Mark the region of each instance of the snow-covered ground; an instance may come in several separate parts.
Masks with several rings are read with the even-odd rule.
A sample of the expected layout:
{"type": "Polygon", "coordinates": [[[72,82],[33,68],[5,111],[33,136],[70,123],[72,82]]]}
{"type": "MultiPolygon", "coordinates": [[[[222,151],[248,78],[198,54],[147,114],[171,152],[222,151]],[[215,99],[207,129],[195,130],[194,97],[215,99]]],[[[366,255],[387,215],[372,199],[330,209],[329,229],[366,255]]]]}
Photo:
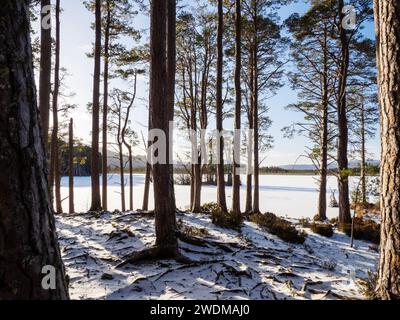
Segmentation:
{"type": "MultiPolygon", "coordinates": [[[[114,268],[126,255],[150,245],[154,242],[154,223],[151,217],[134,213],[92,215],[85,214],[76,216],[57,216],[57,223],[62,253],[70,280],[70,292],[73,299],[108,299],[112,300],[127,299],[166,299],[170,300],[191,299],[250,299],[255,300],[290,299],[361,299],[357,284],[357,278],[367,278],[367,270],[375,270],[378,256],[372,245],[366,242],[356,241],[354,250],[350,248],[348,236],[336,231],[334,237],[329,239],[310,233],[304,245],[290,245],[261,230],[254,224],[246,222],[241,233],[216,227],[211,222],[208,216],[197,214],[178,214],[178,218],[186,225],[205,229],[206,246],[195,246],[180,242],[182,253],[197,263],[190,265],[183,265],[173,261],[160,261],[126,266],[121,269],[114,268]]],[[[268,198],[283,201],[287,195],[281,189],[282,197],[274,191],[266,191],[268,198]]],[[[309,192],[312,196],[312,191],[299,191],[303,197],[309,192]]],[[[297,208],[301,208],[305,200],[297,204],[297,208]]],[[[301,184],[304,178],[299,177],[297,183],[301,184]]],[[[268,201],[263,201],[264,205],[268,205],[268,201]]]]}
{"type": "MultiPolygon", "coordinates": [[[[317,178],[312,176],[284,176],[277,175],[260,176],[260,209],[264,212],[272,212],[278,215],[294,218],[306,217],[311,218],[315,216],[317,211],[318,187],[317,182],[317,178]]],[[[80,177],[75,179],[75,209],[79,212],[87,212],[90,206],[91,193],[90,188],[90,177],[80,177]]],[[[119,175],[109,175],[109,210],[121,209],[119,175]]],[[[134,175],[134,203],[135,209],[141,208],[144,190],[144,175],[134,175]]],[[[176,186],[176,198],[178,207],[182,209],[187,209],[189,204],[190,186],[176,186]]],[[[202,203],[216,202],[216,188],[212,186],[204,186],[202,193],[202,203]]],[[[329,177],[328,182],[328,201],[333,191],[337,190],[337,182],[335,177],[329,177]]],[[[63,178],[62,183],[62,195],[64,199],[68,196],[68,178],[63,178]]],[[[241,193],[243,210],[245,203],[245,177],[242,177],[243,184],[241,193]]],[[[328,217],[331,218],[338,216],[338,210],[333,208],[328,208],[328,217]]],[[[228,204],[231,200],[232,188],[227,188],[228,204]]],[[[350,187],[355,187],[356,183],[355,179],[351,179],[350,187]]],[[[150,197],[150,210],[153,206],[152,194],[150,197]]]]}

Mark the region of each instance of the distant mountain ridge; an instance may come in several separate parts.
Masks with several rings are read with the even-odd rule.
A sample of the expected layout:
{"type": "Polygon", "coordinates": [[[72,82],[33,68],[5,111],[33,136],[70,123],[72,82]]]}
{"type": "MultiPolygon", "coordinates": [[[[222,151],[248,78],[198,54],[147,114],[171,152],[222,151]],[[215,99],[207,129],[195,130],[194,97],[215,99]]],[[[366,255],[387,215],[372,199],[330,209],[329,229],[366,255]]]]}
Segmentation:
{"type": "MultiPolygon", "coordinates": [[[[302,171],[309,171],[316,170],[315,166],[311,164],[297,164],[293,165],[283,165],[277,166],[280,168],[285,170],[302,171]]],[[[351,161],[349,164],[349,168],[356,168],[360,166],[360,162],[358,161],[351,161]]],[[[377,160],[369,160],[371,161],[367,161],[369,165],[379,166],[381,161],[377,160]]],[[[328,167],[332,170],[337,169],[337,164],[333,164],[328,167]]]]}

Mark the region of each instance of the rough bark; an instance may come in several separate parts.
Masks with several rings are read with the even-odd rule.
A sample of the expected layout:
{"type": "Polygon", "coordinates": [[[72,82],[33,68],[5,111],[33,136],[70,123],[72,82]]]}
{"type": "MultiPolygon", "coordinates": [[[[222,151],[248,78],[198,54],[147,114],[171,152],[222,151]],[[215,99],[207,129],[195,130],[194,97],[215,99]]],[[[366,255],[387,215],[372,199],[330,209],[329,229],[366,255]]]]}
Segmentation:
{"type": "MultiPolygon", "coordinates": [[[[41,27],[40,57],[39,89],[39,105],[42,136],[44,140],[45,148],[47,149],[48,140],[49,124],[50,103],[51,85],[51,78],[52,56],[52,48],[51,27],[47,28],[41,27]]],[[[43,10],[45,7],[50,6],[51,2],[50,0],[41,0],[41,21],[45,20],[50,19],[46,14],[48,12],[43,10]]]]}
{"type": "MultiPolygon", "coordinates": [[[[166,22],[167,12],[167,2],[163,0],[152,0],[151,5],[150,56],[151,65],[150,78],[150,88],[151,122],[153,128],[161,129],[166,133],[167,151],[172,144],[170,137],[169,122],[170,117],[167,99],[168,99],[167,72],[167,48],[166,44],[167,26],[166,22]]],[[[175,198],[170,164],[162,164],[158,163],[153,165],[154,194],[155,210],[156,242],[156,247],[162,248],[161,252],[166,256],[175,256],[178,244],[176,234],[175,198]]]]}
{"type": "Polygon", "coordinates": [[[374,0],[377,41],[377,61],[379,74],[378,79],[381,110],[381,129],[382,149],[381,172],[381,210],[382,220],[381,243],[381,252],[377,292],[379,297],[383,299],[400,299],[400,171],[400,63],[400,3],[396,0],[374,0]]]}
{"type": "Polygon", "coordinates": [[[108,192],[107,188],[108,184],[108,113],[109,83],[109,58],[110,36],[111,13],[110,4],[110,0],[107,0],[106,4],[107,12],[104,41],[104,60],[103,89],[103,113],[102,136],[102,206],[105,211],[109,210],[108,209],[108,192]]]}
{"type": "MultiPolygon", "coordinates": [[[[224,27],[223,6],[223,0],[218,0],[218,15],[217,38],[217,65],[216,100],[216,128],[220,134],[223,129],[223,107],[222,92],[223,70],[223,31],[224,27]]],[[[218,147],[218,151],[217,153],[219,157],[217,167],[217,203],[220,209],[226,212],[227,210],[225,188],[224,160],[224,156],[223,152],[224,148],[224,140],[221,136],[219,143],[217,143],[218,147]]]]}
{"type": "MultiPolygon", "coordinates": [[[[339,195],[339,222],[343,224],[351,223],[352,219],[350,210],[349,189],[348,162],[348,134],[347,101],[347,85],[349,62],[349,41],[346,32],[341,23],[339,23],[340,39],[341,52],[340,61],[340,67],[338,85],[339,89],[338,96],[337,110],[338,116],[338,155],[337,157],[339,173],[338,183],[339,195]]],[[[339,7],[338,5],[340,21],[343,21],[344,17],[343,9],[344,5],[344,0],[339,0],[339,7]]]]}
{"type": "Polygon", "coordinates": [[[4,0],[0,7],[0,148],[1,152],[0,161],[0,300],[31,299],[37,300],[68,299],[68,292],[65,277],[65,273],[57,241],[55,223],[50,203],[46,173],[46,158],[40,128],[37,108],[28,20],[29,12],[27,0],[4,0]],[[42,269],[46,266],[53,266],[56,270],[56,290],[46,290],[42,289],[42,269]]]}
{"type": "Polygon", "coordinates": [[[101,62],[101,0],[96,0],[95,19],[96,30],[95,43],[94,66],[93,91],[92,116],[92,139],[91,170],[91,211],[99,211],[102,209],[101,204],[100,188],[99,165],[99,124],[100,102],[100,84],[101,62]]]}
{"type": "Polygon", "coordinates": [[[69,213],[75,213],[74,202],[74,155],[73,126],[73,120],[71,117],[69,127],[69,149],[68,147],[69,159],[69,213]]]}

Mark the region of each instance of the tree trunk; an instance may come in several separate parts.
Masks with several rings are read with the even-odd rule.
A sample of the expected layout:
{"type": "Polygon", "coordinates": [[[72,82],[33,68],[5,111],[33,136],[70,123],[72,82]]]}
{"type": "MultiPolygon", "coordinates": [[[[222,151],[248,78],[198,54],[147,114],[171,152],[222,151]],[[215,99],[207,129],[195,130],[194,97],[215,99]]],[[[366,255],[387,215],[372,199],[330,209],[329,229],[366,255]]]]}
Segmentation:
{"type": "MultiPolygon", "coordinates": [[[[339,87],[337,113],[338,111],[338,161],[339,177],[338,181],[339,197],[339,222],[343,224],[351,223],[352,220],[350,211],[349,190],[348,158],[348,130],[347,107],[347,83],[349,63],[349,45],[345,29],[343,28],[342,23],[339,23],[341,53],[340,62],[339,87]]],[[[344,17],[343,9],[344,5],[344,0],[339,0],[339,13],[340,21],[343,21],[344,17]]]]}
{"type": "MultiPolygon", "coordinates": [[[[199,213],[201,210],[201,197],[202,179],[201,168],[201,164],[196,164],[192,167],[194,167],[194,194],[193,205],[191,211],[195,213],[199,213]]],[[[199,157],[198,161],[201,161],[201,158],[199,157]]]]}
{"type": "MultiPolygon", "coordinates": [[[[142,208],[143,211],[148,211],[149,203],[150,186],[151,182],[151,178],[152,170],[150,162],[149,164],[150,159],[147,159],[146,166],[146,172],[145,179],[144,192],[142,208]]],[[[149,112],[148,127],[150,131],[152,127],[151,122],[151,105],[149,105],[149,112]]],[[[147,141],[147,148],[150,148],[151,144],[151,141],[147,141]]]]}
{"type": "MultiPolygon", "coordinates": [[[[167,23],[166,19],[167,15],[167,2],[163,0],[152,0],[151,6],[150,57],[151,64],[150,79],[150,89],[151,121],[152,127],[163,131],[166,135],[166,151],[172,146],[172,142],[170,138],[169,121],[171,117],[169,113],[168,102],[167,69],[166,35],[167,23]]],[[[158,163],[153,165],[154,194],[155,210],[156,242],[156,247],[161,248],[160,251],[165,256],[175,257],[178,245],[176,234],[175,198],[171,172],[171,166],[167,158],[167,164],[158,163]]]]}
{"type": "MultiPolygon", "coordinates": [[[[222,0],[218,0],[218,15],[217,38],[217,65],[216,100],[216,128],[219,134],[223,131],[223,107],[222,92],[223,70],[223,33],[224,25],[223,2],[222,0]]],[[[217,168],[217,203],[220,209],[226,212],[227,210],[225,188],[224,165],[224,140],[222,136],[217,143],[217,153],[219,158],[217,168]]]]}
{"type": "Polygon", "coordinates": [[[69,126],[69,213],[75,213],[74,202],[74,151],[73,130],[73,119],[71,118],[69,126]]]}
{"type": "Polygon", "coordinates": [[[69,299],[64,269],[57,241],[55,222],[50,203],[46,173],[46,160],[43,141],[41,135],[37,107],[30,39],[28,2],[20,0],[5,0],[0,7],[0,53],[0,148],[1,152],[0,163],[0,233],[0,300],[50,300],[69,299]],[[45,276],[42,272],[45,266],[55,267],[56,290],[45,290],[42,285],[42,281],[45,276]]]}
{"type": "Polygon", "coordinates": [[[61,192],[60,161],[58,133],[59,132],[58,105],[60,82],[59,76],[60,70],[60,0],[56,0],[56,28],[55,51],[54,85],[52,105],[53,123],[51,143],[51,157],[50,166],[49,183],[51,187],[50,190],[52,190],[53,183],[55,183],[55,191],[56,213],[60,214],[62,213],[61,192]]]}
{"type": "Polygon", "coordinates": [[[102,209],[101,204],[100,189],[99,166],[99,123],[100,101],[100,89],[101,57],[101,0],[96,0],[95,19],[96,30],[95,45],[94,65],[93,92],[92,119],[92,138],[91,181],[91,198],[91,207],[90,211],[99,211],[102,209]]]}
{"type": "Polygon", "coordinates": [[[364,207],[367,205],[367,193],[366,188],[367,190],[366,183],[366,148],[365,127],[365,109],[364,100],[362,97],[361,106],[361,133],[360,131],[361,139],[361,170],[360,174],[361,184],[361,191],[362,203],[364,207]]]}
{"type": "MultiPolygon", "coordinates": [[[[249,63],[250,63],[249,87],[249,91],[250,109],[248,112],[248,117],[249,129],[254,131],[254,75],[253,48],[250,53],[250,59],[249,63]]],[[[248,214],[253,211],[253,188],[252,181],[253,177],[252,173],[247,175],[246,192],[246,213],[248,214]]],[[[250,149],[251,153],[248,160],[249,165],[253,165],[253,150],[250,149]]],[[[253,144],[253,141],[249,141],[255,137],[248,136],[248,144],[253,144]]]]}
{"type": "Polygon", "coordinates": [[[125,190],[125,186],[124,167],[123,150],[123,146],[122,142],[119,142],[118,144],[119,156],[120,176],[120,187],[121,207],[121,211],[124,212],[126,211],[126,205],[125,190]]]}
{"type": "Polygon", "coordinates": [[[399,252],[400,244],[400,129],[400,102],[399,98],[400,84],[400,3],[396,0],[374,0],[377,38],[377,58],[379,74],[378,80],[381,109],[381,127],[382,149],[381,176],[381,213],[382,217],[381,252],[377,293],[381,299],[400,299],[400,256],[399,252]]]}
{"type": "Polygon", "coordinates": [[[323,56],[324,54],[323,63],[323,95],[321,103],[322,107],[322,120],[321,143],[320,176],[320,183],[318,204],[318,208],[317,219],[324,222],[327,218],[327,184],[328,162],[328,123],[329,109],[328,111],[329,103],[329,96],[328,89],[329,91],[328,76],[328,53],[327,42],[328,32],[326,28],[324,31],[323,56]]]}
{"type": "Polygon", "coordinates": [[[235,16],[235,93],[236,97],[235,106],[235,124],[234,147],[234,153],[233,157],[234,161],[233,166],[233,186],[232,209],[233,213],[237,214],[237,215],[241,214],[240,197],[241,182],[239,170],[240,170],[241,137],[240,133],[241,127],[241,83],[241,0],[235,0],[235,7],[236,11],[235,16]]]}
{"type": "Polygon", "coordinates": [[[108,192],[107,188],[108,184],[108,112],[109,78],[109,57],[110,35],[111,14],[110,5],[110,0],[107,0],[106,4],[107,6],[107,15],[105,28],[104,45],[104,70],[103,107],[103,113],[102,136],[102,205],[104,210],[107,211],[108,209],[108,192]]]}
{"type": "Polygon", "coordinates": [[[129,154],[128,163],[129,161],[129,206],[131,211],[133,211],[133,176],[133,156],[132,147],[129,142],[126,138],[127,130],[129,122],[131,112],[134,102],[136,98],[137,90],[137,74],[135,71],[134,78],[134,89],[133,96],[129,105],[126,112],[126,116],[124,124],[122,131],[122,139],[123,143],[128,150],[129,154]]]}
{"type": "Polygon", "coordinates": [[[150,184],[151,182],[151,165],[147,163],[146,166],[145,184],[144,189],[144,193],[142,209],[144,211],[148,211],[149,203],[150,184]]]}
{"type": "Polygon", "coordinates": [[[46,150],[48,143],[49,121],[50,104],[51,84],[52,55],[51,19],[50,10],[51,0],[41,0],[41,22],[42,20],[41,31],[40,56],[39,92],[39,105],[41,125],[42,135],[45,147],[46,150]]]}
{"type": "MultiPolygon", "coordinates": [[[[258,81],[258,40],[256,39],[253,61],[254,61],[254,78],[253,76],[254,84],[254,109],[253,113],[254,137],[254,186],[253,209],[253,213],[260,213],[259,202],[259,164],[260,166],[259,159],[259,122],[258,115],[259,117],[258,98],[258,88],[259,90],[258,81]]],[[[256,25],[256,30],[258,29],[256,25]]],[[[257,25],[257,22],[254,23],[257,25]]]]}
{"type": "MultiPolygon", "coordinates": [[[[167,7],[167,75],[167,105],[169,117],[169,121],[172,123],[174,120],[175,96],[176,65],[176,0],[168,0],[167,7]]],[[[173,155],[172,144],[170,144],[171,148],[167,150],[167,158],[169,162],[170,166],[170,173],[171,177],[169,181],[172,185],[170,187],[174,196],[173,202],[175,203],[174,180],[173,155]]],[[[169,133],[169,140],[172,141],[173,139],[173,132],[172,127],[169,133]]]]}
{"type": "Polygon", "coordinates": [[[134,210],[133,195],[133,189],[134,185],[133,176],[133,156],[132,147],[130,146],[128,146],[129,162],[129,210],[132,211],[134,210]]]}

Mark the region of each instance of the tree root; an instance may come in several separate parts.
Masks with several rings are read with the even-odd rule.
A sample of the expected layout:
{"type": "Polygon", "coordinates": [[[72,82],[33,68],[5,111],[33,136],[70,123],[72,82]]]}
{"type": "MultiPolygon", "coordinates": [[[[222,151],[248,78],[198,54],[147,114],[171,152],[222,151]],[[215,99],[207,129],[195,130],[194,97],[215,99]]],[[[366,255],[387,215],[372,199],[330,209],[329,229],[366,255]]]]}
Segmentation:
{"type": "Polygon", "coordinates": [[[182,255],[176,247],[162,246],[153,246],[155,247],[148,248],[141,251],[135,252],[125,257],[122,262],[118,264],[115,268],[118,269],[123,267],[129,264],[136,264],[141,262],[158,260],[169,259],[173,259],[179,263],[186,264],[193,264],[194,262],[188,258],[182,255]]]}

